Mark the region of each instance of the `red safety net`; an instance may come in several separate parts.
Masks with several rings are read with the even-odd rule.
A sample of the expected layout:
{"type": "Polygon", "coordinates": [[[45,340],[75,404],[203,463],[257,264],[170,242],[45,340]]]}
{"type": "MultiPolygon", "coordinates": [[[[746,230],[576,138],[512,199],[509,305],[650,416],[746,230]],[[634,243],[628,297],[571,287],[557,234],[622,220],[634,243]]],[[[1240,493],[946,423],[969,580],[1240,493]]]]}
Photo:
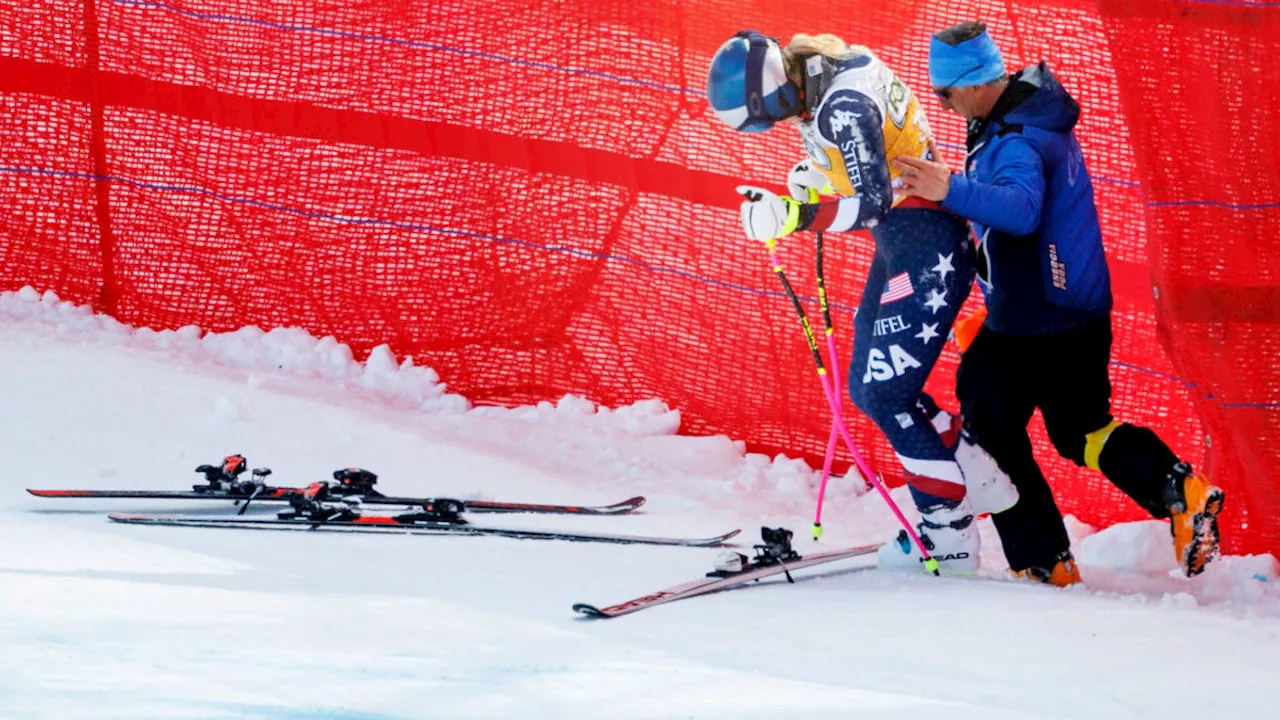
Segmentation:
{"type": "MultiPolygon", "coordinates": [[[[365,351],[382,342],[435,368],[454,390],[481,402],[518,403],[577,393],[610,406],[657,396],[683,412],[685,432],[743,437],[752,450],[822,458],[830,420],[801,332],[763,252],[740,233],[733,187],[742,182],[778,186],[804,149],[791,128],[749,137],[730,132],[711,115],[702,96],[708,58],[723,39],[745,26],[786,38],[796,32],[830,32],[873,48],[920,95],[953,166],[962,153],[963,123],[941,111],[927,89],[928,34],[965,19],[987,21],[1012,69],[1046,58],[1084,107],[1078,133],[1094,177],[1115,289],[1114,407],[1120,418],[1155,429],[1173,448],[1229,491],[1223,534],[1228,551],[1280,551],[1277,429],[1280,424],[1280,252],[1280,127],[1280,2],[1105,0],[1097,2],[888,2],[784,4],[760,1],[481,0],[281,3],[246,0],[33,0],[0,9],[0,287],[50,289],[136,325],[207,328],[300,326],[365,351]]],[[[1034,442],[1064,510],[1096,525],[1142,517],[1142,512],[1098,475],[1057,458],[1036,420],[1034,442]]],[[[844,358],[872,247],[863,235],[828,237],[828,281],[844,358]]],[[[802,235],[784,240],[781,255],[801,295],[814,297],[812,238],[802,235]]],[[[891,481],[901,472],[878,432],[847,405],[856,437],[891,481]]],[[[950,406],[957,358],[948,350],[929,389],[950,406]]]]}

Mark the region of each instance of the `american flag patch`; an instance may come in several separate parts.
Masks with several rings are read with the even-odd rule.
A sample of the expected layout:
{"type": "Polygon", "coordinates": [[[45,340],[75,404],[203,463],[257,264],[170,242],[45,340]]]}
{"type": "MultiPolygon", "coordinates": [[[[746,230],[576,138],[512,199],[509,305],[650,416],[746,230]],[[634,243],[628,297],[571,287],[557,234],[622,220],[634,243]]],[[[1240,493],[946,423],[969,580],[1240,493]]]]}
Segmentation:
{"type": "Polygon", "coordinates": [[[908,272],[903,272],[889,279],[880,301],[882,305],[891,303],[913,295],[914,291],[908,272]]]}

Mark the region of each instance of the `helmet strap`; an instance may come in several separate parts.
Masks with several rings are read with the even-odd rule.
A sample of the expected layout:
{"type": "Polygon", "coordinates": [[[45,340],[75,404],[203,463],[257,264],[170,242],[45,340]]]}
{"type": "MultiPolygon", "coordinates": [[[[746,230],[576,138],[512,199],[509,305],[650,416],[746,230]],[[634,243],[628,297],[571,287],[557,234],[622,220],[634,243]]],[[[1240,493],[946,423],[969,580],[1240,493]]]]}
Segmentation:
{"type": "Polygon", "coordinates": [[[805,63],[802,98],[803,104],[802,117],[807,120],[812,118],[822,98],[834,80],[835,69],[825,56],[819,55],[814,55],[806,59],[805,63]]]}

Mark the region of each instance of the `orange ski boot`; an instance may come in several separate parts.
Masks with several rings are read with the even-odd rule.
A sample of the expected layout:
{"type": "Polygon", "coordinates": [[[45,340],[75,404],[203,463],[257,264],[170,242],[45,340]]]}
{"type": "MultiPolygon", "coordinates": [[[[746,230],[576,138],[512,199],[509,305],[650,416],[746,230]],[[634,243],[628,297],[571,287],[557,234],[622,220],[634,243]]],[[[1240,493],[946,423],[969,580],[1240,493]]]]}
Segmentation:
{"type": "Polygon", "coordinates": [[[1170,474],[1164,492],[1164,500],[1171,513],[1171,529],[1177,561],[1188,577],[1201,573],[1209,561],[1218,556],[1220,539],[1217,518],[1224,504],[1225,493],[1202,476],[1194,474],[1189,464],[1180,461],[1170,474]]]}
{"type": "Polygon", "coordinates": [[[1016,577],[1035,581],[1061,588],[1080,583],[1081,579],[1078,568],[1070,551],[1065,551],[1059,555],[1051,568],[1033,567],[1020,571],[1009,571],[1016,577]]]}

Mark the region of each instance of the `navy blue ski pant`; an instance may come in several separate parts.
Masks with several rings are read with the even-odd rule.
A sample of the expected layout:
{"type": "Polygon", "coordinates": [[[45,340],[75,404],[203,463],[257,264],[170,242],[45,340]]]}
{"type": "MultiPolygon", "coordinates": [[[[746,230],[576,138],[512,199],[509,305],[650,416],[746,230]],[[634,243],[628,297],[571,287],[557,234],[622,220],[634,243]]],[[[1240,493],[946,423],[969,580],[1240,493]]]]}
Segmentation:
{"type": "Polygon", "coordinates": [[[914,500],[921,510],[940,505],[952,505],[964,497],[964,483],[953,452],[930,422],[938,408],[922,389],[948,338],[951,327],[972,286],[975,273],[974,251],[966,221],[940,209],[896,208],[871,232],[876,242],[876,250],[855,320],[854,346],[848,377],[850,396],[858,408],[873,420],[886,436],[904,467],[914,500]]]}

